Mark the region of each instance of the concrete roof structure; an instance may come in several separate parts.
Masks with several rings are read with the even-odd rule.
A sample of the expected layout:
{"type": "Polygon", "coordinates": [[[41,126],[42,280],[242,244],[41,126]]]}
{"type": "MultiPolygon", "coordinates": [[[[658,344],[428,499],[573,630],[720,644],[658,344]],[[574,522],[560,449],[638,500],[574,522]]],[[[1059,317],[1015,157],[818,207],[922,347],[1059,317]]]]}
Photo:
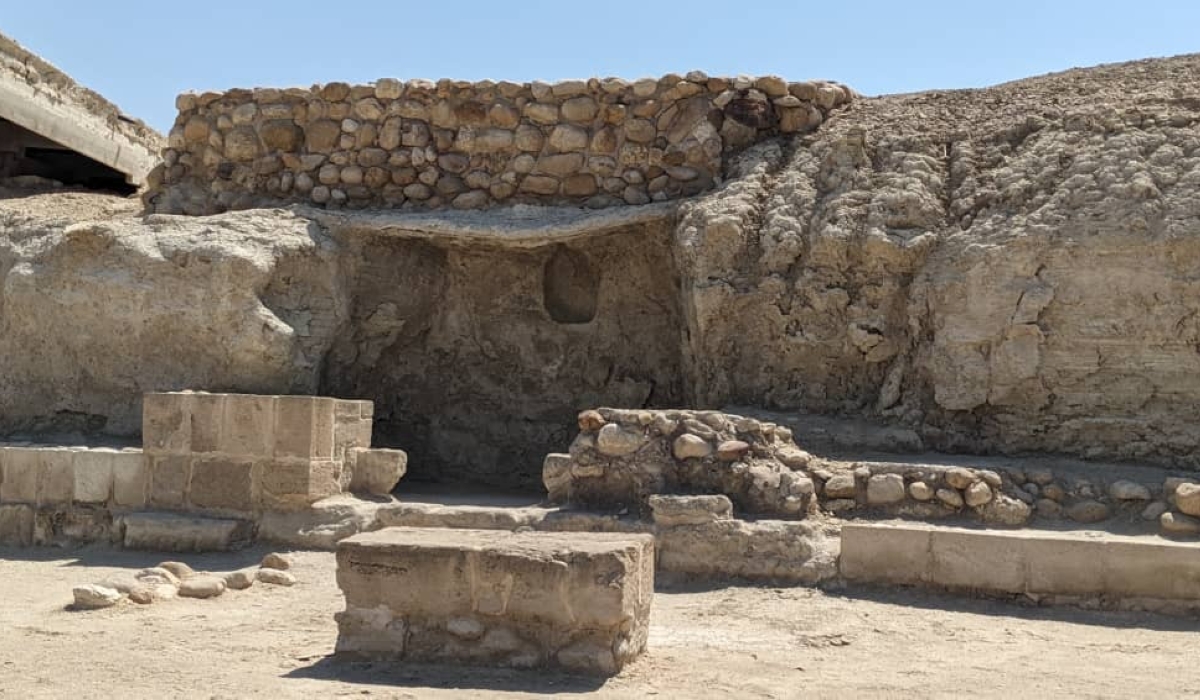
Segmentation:
{"type": "Polygon", "coordinates": [[[129,185],[140,186],[157,162],[164,143],[163,137],[142,122],[123,115],[117,107],[98,94],[78,84],[66,74],[0,33],[0,119],[8,123],[0,123],[0,175],[37,174],[39,157],[52,178],[54,167],[62,168],[63,159],[54,154],[72,151],[95,163],[78,160],[90,172],[120,173],[129,185]]]}

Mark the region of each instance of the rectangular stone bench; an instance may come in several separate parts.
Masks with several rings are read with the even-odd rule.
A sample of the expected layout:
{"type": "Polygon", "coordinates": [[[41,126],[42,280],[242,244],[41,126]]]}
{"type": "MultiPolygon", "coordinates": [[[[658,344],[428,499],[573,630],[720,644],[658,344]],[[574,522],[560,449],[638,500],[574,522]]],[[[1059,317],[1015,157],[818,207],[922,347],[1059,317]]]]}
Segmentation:
{"type": "Polygon", "coordinates": [[[576,671],[613,674],[645,650],[654,581],[653,537],[644,534],[548,533],[397,527],[351,537],[339,543],[337,581],[346,599],[347,609],[338,615],[338,653],[378,658],[520,667],[557,666],[576,671]]]}

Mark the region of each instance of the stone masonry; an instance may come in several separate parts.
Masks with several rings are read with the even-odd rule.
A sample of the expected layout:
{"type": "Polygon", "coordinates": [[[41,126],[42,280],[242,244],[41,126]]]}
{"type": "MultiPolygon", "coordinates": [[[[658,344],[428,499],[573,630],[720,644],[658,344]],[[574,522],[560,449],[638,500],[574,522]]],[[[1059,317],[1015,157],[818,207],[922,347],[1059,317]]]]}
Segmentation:
{"type": "Polygon", "coordinates": [[[149,505],[165,509],[240,513],[302,509],[319,499],[345,491],[354,481],[354,465],[364,452],[364,466],[375,473],[384,470],[379,461],[392,464],[392,486],[403,472],[405,453],[393,450],[370,450],[373,404],[368,401],[352,401],[310,396],[269,396],[183,392],[147,394],[144,403],[144,446],[150,467],[149,505]]]}
{"type": "Polygon", "coordinates": [[[152,211],[198,215],[298,201],[333,208],[484,208],[507,202],[581,204],[591,207],[645,203],[693,195],[711,188],[722,179],[723,158],[767,137],[815,130],[834,109],[849,102],[855,93],[839,84],[824,82],[787,82],[777,77],[719,79],[696,72],[632,81],[613,78],[540,83],[380,80],[372,85],[325,84],[310,88],[233,90],[224,93],[184,94],[177,99],[179,113],[160,167],[151,177],[148,206],[152,211]]]}
{"type": "Polygon", "coordinates": [[[339,629],[337,652],[377,658],[525,667],[555,665],[577,671],[612,674],[642,653],[646,646],[654,582],[654,541],[651,535],[604,533],[526,533],[484,530],[394,527],[351,537],[339,543],[337,581],[346,599],[346,610],[337,615],[339,629]]]}

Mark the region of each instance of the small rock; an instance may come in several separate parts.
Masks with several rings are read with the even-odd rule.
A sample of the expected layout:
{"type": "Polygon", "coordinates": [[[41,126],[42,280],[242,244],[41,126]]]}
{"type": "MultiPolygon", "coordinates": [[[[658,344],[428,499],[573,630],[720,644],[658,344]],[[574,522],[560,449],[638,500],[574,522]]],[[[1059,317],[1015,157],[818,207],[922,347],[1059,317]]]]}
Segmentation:
{"type": "Polygon", "coordinates": [[[1066,492],[1061,486],[1055,483],[1050,483],[1042,486],[1042,494],[1044,497],[1061,503],[1066,498],[1066,492]]]}
{"type": "Polygon", "coordinates": [[[1181,483],[1176,487],[1174,497],[1176,507],[1185,514],[1195,516],[1200,516],[1200,485],[1189,483],[1181,483]]]}
{"type": "Polygon", "coordinates": [[[967,487],[964,494],[964,500],[967,505],[973,507],[981,506],[988,503],[992,500],[992,491],[990,486],[982,480],[967,487]]]}
{"type": "Polygon", "coordinates": [[[141,586],[130,589],[126,594],[130,601],[136,604],[143,605],[152,604],[156,599],[154,591],[151,587],[141,586]]]}
{"type": "Polygon", "coordinates": [[[1062,517],[1062,506],[1056,501],[1047,498],[1037,499],[1035,505],[1036,511],[1039,516],[1049,519],[1057,519],[1062,517]]]}
{"type": "Polygon", "coordinates": [[[186,564],[181,562],[168,561],[161,563],[155,568],[164,569],[168,571],[180,580],[187,578],[195,574],[194,570],[186,564]]]}
{"type": "Polygon", "coordinates": [[[1001,493],[996,494],[994,498],[980,508],[979,512],[984,522],[995,523],[1010,526],[1020,526],[1025,524],[1029,519],[1032,513],[1030,506],[1023,502],[1001,493]]]}
{"type": "Polygon", "coordinates": [[[170,570],[161,566],[142,570],[135,574],[135,578],[140,582],[147,585],[154,585],[165,584],[174,586],[178,586],[180,582],[180,578],[170,570]]]}
{"type": "Polygon", "coordinates": [[[1052,471],[1048,469],[1032,469],[1026,471],[1026,479],[1040,486],[1046,486],[1054,481],[1054,475],[1052,471]]]}
{"type": "Polygon", "coordinates": [[[227,588],[234,590],[243,590],[252,586],[256,577],[256,571],[252,569],[244,569],[231,572],[224,575],[223,579],[227,588]]]}
{"type": "Polygon", "coordinates": [[[945,475],[945,480],[950,487],[961,490],[967,488],[978,480],[976,476],[968,469],[956,467],[948,470],[945,475]]]}
{"type": "Polygon", "coordinates": [[[1141,484],[1126,480],[1120,480],[1113,483],[1109,486],[1108,492],[1111,498],[1121,501],[1147,501],[1151,499],[1151,494],[1148,488],[1141,484]]]}
{"type": "Polygon", "coordinates": [[[290,558],[283,554],[279,553],[270,553],[265,555],[260,565],[262,568],[266,568],[280,570],[288,570],[292,567],[290,558]]]}
{"type": "Polygon", "coordinates": [[[898,474],[880,474],[870,477],[867,484],[867,500],[870,505],[887,505],[897,503],[905,499],[905,487],[903,477],[898,474]]]}
{"type": "Polygon", "coordinates": [[[457,637],[470,640],[480,639],[485,631],[484,625],[478,621],[472,618],[456,617],[447,622],[446,628],[449,633],[457,637]]]}
{"type": "Polygon", "coordinates": [[[597,410],[585,410],[578,415],[578,424],[581,430],[589,432],[598,430],[604,426],[607,422],[603,416],[597,410]]]}
{"type": "Polygon", "coordinates": [[[118,590],[104,586],[88,584],[73,587],[74,607],[80,610],[95,610],[114,606],[121,600],[122,595],[118,590]]]}
{"type": "Polygon", "coordinates": [[[262,568],[257,573],[257,580],[262,583],[285,586],[293,586],[296,582],[296,578],[291,574],[287,572],[274,569],[262,568]]]}
{"type": "Polygon", "coordinates": [[[689,434],[684,434],[677,437],[673,444],[673,450],[674,456],[678,459],[704,458],[709,456],[713,451],[712,446],[705,440],[695,435],[689,434]]]}
{"type": "Polygon", "coordinates": [[[1150,521],[1158,520],[1168,509],[1168,505],[1164,502],[1160,501],[1155,501],[1145,507],[1140,516],[1143,520],[1150,521]]]}
{"type": "Polygon", "coordinates": [[[939,501],[952,508],[961,508],[964,502],[960,493],[957,490],[941,488],[936,490],[935,495],[939,501]]]}
{"type": "Polygon", "coordinates": [[[989,470],[982,470],[978,472],[979,476],[985,483],[994,488],[1000,488],[1003,482],[1001,477],[997,472],[989,470]]]}
{"type": "Polygon", "coordinates": [[[909,485],[909,493],[912,498],[919,501],[928,501],[934,498],[934,491],[932,487],[924,482],[918,481],[909,485]]]}
{"type": "Polygon", "coordinates": [[[179,587],[179,593],[181,597],[205,599],[221,596],[226,590],[226,582],[221,578],[207,574],[196,574],[182,581],[179,587]]]}
{"type": "Polygon", "coordinates": [[[1110,510],[1108,506],[1100,502],[1090,499],[1075,503],[1066,509],[1066,513],[1069,518],[1077,522],[1084,523],[1094,523],[1102,521],[1108,518],[1110,514],[1110,510]]]}
{"type": "Polygon", "coordinates": [[[838,499],[852,499],[856,496],[857,488],[856,481],[854,475],[846,473],[842,473],[834,475],[827,480],[824,487],[824,495],[829,498],[838,499]]]}
{"type": "Polygon", "coordinates": [[[1166,512],[1161,515],[1159,520],[1162,533],[1168,535],[1191,535],[1200,534],[1200,519],[1194,518],[1186,515],[1170,512],[1166,512]]]}
{"type": "Polygon", "coordinates": [[[785,466],[795,469],[800,469],[806,467],[810,462],[812,458],[811,454],[795,446],[789,445],[785,445],[777,450],[776,456],[785,466]]]}
{"type": "Polygon", "coordinates": [[[610,456],[623,456],[631,454],[640,449],[645,442],[645,436],[640,433],[627,430],[616,424],[606,424],[600,429],[596,439],[596,448],[600,453],[610,456]]]}
{"type": "Polygon", "coordinates": [[[728,440],[719,444],[717,448],[717,458],[722,461],[728,462],[738,460],[749,451],[749,444],[743,441],[737,440],[728,440]]]}

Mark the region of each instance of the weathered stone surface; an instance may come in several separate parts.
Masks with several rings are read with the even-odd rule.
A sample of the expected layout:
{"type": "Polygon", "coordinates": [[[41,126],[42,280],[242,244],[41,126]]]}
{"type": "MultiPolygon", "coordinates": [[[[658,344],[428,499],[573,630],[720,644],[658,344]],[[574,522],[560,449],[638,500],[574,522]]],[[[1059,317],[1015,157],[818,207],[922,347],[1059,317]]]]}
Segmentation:
{"type": "Polygon", "coordinates": [[[987,483],[981,481],[970,485],[964,492],[964,500],[967,505],[973,507],[981,506],[992,500],[992,492],[987,483]]]}
{"type": "Polygon", "coordinates": [[[289,556],[277,552],[273,552],[264,556],[261,562],[260,567],[265,568],[274,569],[284,571],[291,569],[291,560],[289,556]]]}
{"type": "Polygon", "coordinates": [[[1200,534],[1200,519],[1179,513],[1169,512],[1165,512],[1160,515],[1159,520],[1162,533],[1166,535],[1175,536],[1187,536],[1200,534]]]}
{"type": "Polygon", "coordinates": [[[825,483],[824,490],[824,495],[832,499],[854,498],[857,492],[857,487],[854,474],[842,473],[834,475],[825,483]]]}
{"type": "Polygon", "coordinates": [[[251,569],[244,569],[226,573],[222,578],[227,589],[238,590],[243,590],[252,586],[256,579],[257,570],[251,569]]]}
{"type": "Polygon", "coordinates": [[[1145,485],[1125,480],[1120,480],[1110,484],[1108,491],[1110,497],[1119,501],[1148,501],[1153,497],[1149,490],[1145,485]]]}
{"type": "Polygon", "coordinates": [[[98,585],[88,584],[73,587],[74,602],[73,607],[78,610],[95,610],[114,606],[121,600],[122,596],[120,592],[114,589],[98,585]]]}
{"type": "Polygon", "coordinates": [[[647,500],[652,511],[655,524],[666,527],[700,525],[719,520],[732,519],[732,505],[728,497],[721,495],[690,496],[653,495],[647,500]]]}
{"type": "Polygon", "coordinates": [[[122,517],[125,532],[123,543],[126,548],[159,551],[187,552],[196,551],[228,551],[248,543],[251,529],[246,521],[224,519],[192,517],[161,513],[136,513],[122,517]]]}
{"type": "Polygon", "coordinates": [[[212,598],[222,595],[226,589],[226,581],[221,577],[205,574],[197,574],[180,582],[178,593],[180,597],[205,599],[212,598]]]}
{"type": "Polygon", "coordinates": [[[870,505],[890,505],[904,500],[906,492],[903,477],[897,474],[882,474],[869,477],[867,485],[867,500],[870,505]]]}
{"type": "Polygon", "coordinates": [[[257,580],[263,583],[288,587],[295,585],[297,581],[294,575],[289,572],[271,568],[260,568],[256,575],[257,580]]]}
{"type": "Polygon", "coordinates": [[[407,454],[401,450],[355,448],[352,452],[351,466],[352,476],[349,487],[351,492],[383,496],[389,495],[404,475],[407,468],[407,454]]]}
{"type": "Polygon", "coordinates": [[[596,437],[596,449],[602,454],[610,456],[624,456],[634,453],[645,444],[646,440],[644,435],[632,429],[626,428],[616,424],[608,424],[600,429],[596,437]]]}
{"type": "Polygon", "coordinates": [[[1109,506],[1098,501],[1092,500],[1083,500],[1067,507],[1065,512],[1069,518],[1078,522],[1087,524],[1096,523],[1107,519],[1111,513],[1109,506]]]}
{"type": "Polygon", "coordinates": [[[1175,488],[1174,495],[1174,501],[1177,508],[1185,514],[1193,516],[1200,516],[1200,484],[1190,483],[1182,483],[1175,488]]]}
{"type": "Polygon", "coordinates": [[[338,652],[387,658],[515,666],[561,665],[572,670],[613,674],[645,649],[653,587],[653,538],[646,535],[565,533],[516,533],[496,531],[413,528],[390,528],[346,539],[338,546],[338,582],[348,606],[339,616],[338,652]]]}
{"type": "Polygon", "coordinates": [[[689,434],[684,434],[677,437],[673,444],[673,454],[677,459],[704,458],[712,454],[713,450],[713,446],[703,439],[695,435],[689,434]]]}

